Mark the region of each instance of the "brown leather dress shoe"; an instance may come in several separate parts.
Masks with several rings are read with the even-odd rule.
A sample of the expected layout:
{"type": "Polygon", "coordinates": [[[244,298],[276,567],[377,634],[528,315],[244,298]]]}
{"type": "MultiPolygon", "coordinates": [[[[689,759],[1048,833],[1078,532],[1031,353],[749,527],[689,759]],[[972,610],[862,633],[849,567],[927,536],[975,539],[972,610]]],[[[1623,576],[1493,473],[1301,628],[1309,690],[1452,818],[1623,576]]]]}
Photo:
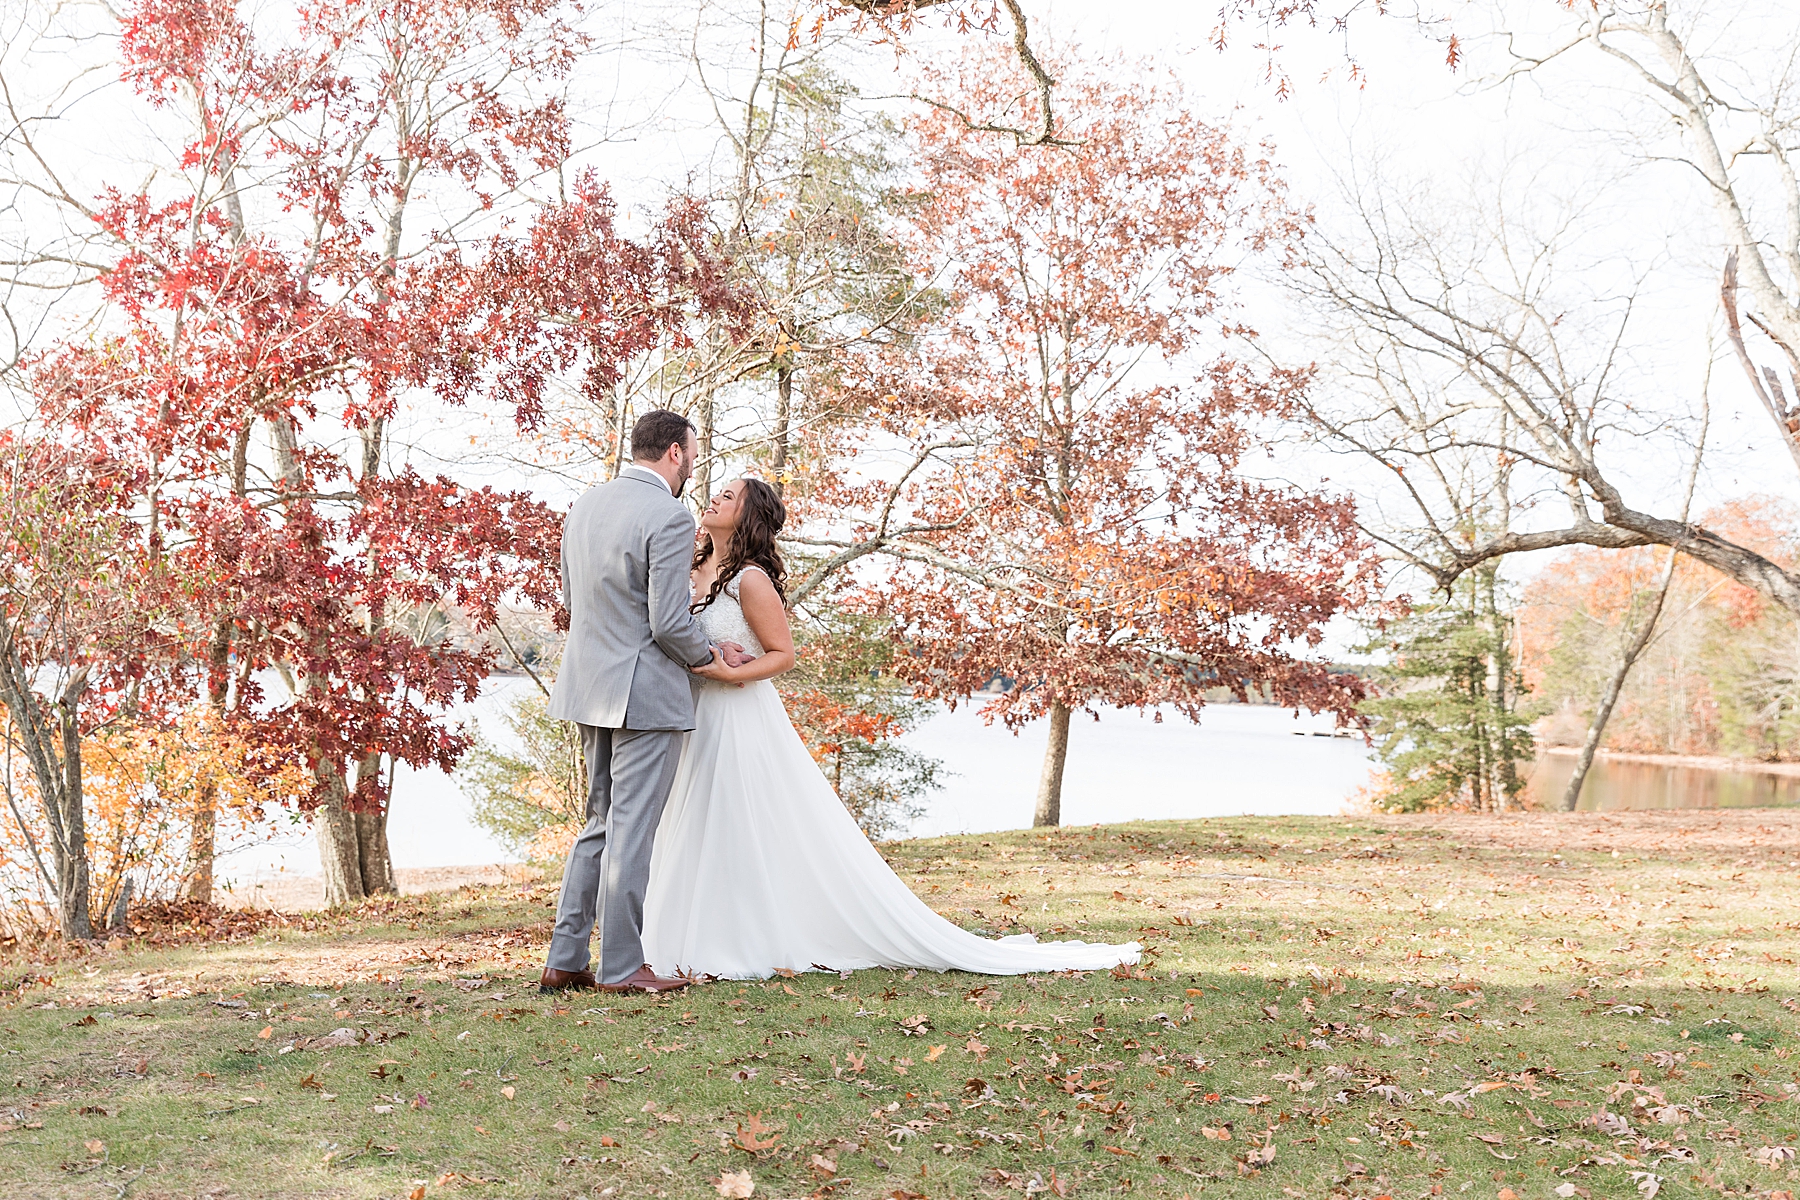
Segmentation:
{"type": "Polygon", "coordinates": [[[594,974],[589,970],[575,971],[566,971],[545,967],[540,980],[540,992],[545,994],[572,990],[581,991],[595,991],[598,985],[594,974]]]}
{"type": "Polygon", "coordinates": [[[678,990],[688,987],[693,980],[685,978],[670,978],[657,976],[647,962],[630,976],[619,983],[600,985],[598,990],[607,993],[624,993],[633,992],[660,993],[678,990]]]}

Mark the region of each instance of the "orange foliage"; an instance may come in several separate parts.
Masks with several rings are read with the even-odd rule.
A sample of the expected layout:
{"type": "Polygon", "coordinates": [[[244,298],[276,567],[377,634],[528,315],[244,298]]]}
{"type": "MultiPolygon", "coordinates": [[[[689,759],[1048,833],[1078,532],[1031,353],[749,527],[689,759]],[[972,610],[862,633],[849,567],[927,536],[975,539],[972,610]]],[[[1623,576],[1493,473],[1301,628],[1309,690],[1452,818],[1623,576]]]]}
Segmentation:
{"type": "Polygon", "coordinates": [[[905,733],[905,726],[893,716],[839,703],[819,689],[810,688],[793,692],[783,691],[783,699],[790,718],[817,763],[824,769],[843,750],[845,743],[854,740],[871,745],[905,733]]]}
{"type": "MultiPolygon", "coordinates": [[[[1606,748],[1644,752],[1715,754],[1733,752],[1722,713],[1733,701],[1719,690],[1734,686],[1722,651],[1735,641],[1747,646],[1766,621],[1779,618],[1764,596],[1703,565],[1680,558],[1656,636],[1632,674],[1607,730],[1606,748]]],[[[1661,547],[1616,551],[1581,547],[1564,552],[1526,586],[1519,618],[1520,665],[1532,693],[1561,707],[1546,731],[1550,742],[1577,742],[1605,674],[1615,666],[1629,628],[1642,619],[1646,595],[1658,585],[1669,553],[1661,547]]],[[[1800,535],[1800,513],[1785,499],[1757,495],[1721,505],[1704,514],[1697,523],[1778,562],[1793,562],[1800,535]]]]}
{"type": "MultiPolygon", "coordinates": [[[[194,867],[186,859],[192,822],[207,793],[219,818],[219,850],[264,839],[272,830],[268,809],[300,803],[312,787],[303,765],[285,757],[280,750],[257,745],[227,726],[222,728],[203,710],[194,710],[169,727],[115,726],[84,739],[82,751],[86,831],[92,873],[91,893],[97,919],[104,920],[129,873],[137,896],[172,897],[194,867]]],[[[33,845],[43,845],[35,791],[28,779],[14,778],[19,807],[0,816],[0,897],[30,924],[51,911],[51,894],[33,863],[33,845]]]]}

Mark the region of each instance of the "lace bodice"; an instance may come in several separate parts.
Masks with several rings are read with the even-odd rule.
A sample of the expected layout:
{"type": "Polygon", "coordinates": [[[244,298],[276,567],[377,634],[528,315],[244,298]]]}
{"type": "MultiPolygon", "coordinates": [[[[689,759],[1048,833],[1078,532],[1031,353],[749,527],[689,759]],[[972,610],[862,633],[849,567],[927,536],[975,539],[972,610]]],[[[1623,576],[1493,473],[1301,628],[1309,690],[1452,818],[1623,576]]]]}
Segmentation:
{"type": "MultiPolygon", "coordinates": [[[[712,603],[697,614],[697,620],[709,639],[716,644],[733,642],[743,647],[749,655],[759,657],[765,653],[765,649],[751,629],[742,611],[740,600],[740,585],[742,577],[741,571],[722,590],[712,603]]],[[[760,569],[753,566],[745,566],[744,571],[760,569]]]]}

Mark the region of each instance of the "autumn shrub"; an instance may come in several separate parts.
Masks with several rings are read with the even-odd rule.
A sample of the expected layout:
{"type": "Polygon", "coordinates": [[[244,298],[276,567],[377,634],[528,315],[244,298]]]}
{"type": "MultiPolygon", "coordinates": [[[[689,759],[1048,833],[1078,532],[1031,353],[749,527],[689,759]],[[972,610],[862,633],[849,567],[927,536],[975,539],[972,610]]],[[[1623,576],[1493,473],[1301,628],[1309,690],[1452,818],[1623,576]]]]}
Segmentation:
{"type": "Polygon", "coordinates": [[[937,787],[943,764],[902,744],[900,737],[918,725],[929,712],[929,703],[916,698],[894,675],[898,642],[888,621],[832,607],[795,620],[797,667],[777,680],[789,716],[815,760],[852,816],[872,840],[900,833],[923,812],[922,799],[937,787]]]}
{"type": "MultiPolygon", "coordinates": [[[[214,857],[269,839],[279,828],[272,813],[297,803],[311,789],[302,766],[282,748],[257,744],[196,709],[167,727],[122,723],[108,726],[82,740],[86,834],[94,910],[104,924],[129,878],[134,899],[173,902],[193,874],[212,865],[195,860],[195,820],[210,808],[216,819],[204,844],[214,857]]],[[[12,936],[40,933],[56,925],[55,890],[42,859],[44,809],[35,803],[33,782],[8,770],[5,782],[8,803],[0,818],[0,928],[12,936]]]]}

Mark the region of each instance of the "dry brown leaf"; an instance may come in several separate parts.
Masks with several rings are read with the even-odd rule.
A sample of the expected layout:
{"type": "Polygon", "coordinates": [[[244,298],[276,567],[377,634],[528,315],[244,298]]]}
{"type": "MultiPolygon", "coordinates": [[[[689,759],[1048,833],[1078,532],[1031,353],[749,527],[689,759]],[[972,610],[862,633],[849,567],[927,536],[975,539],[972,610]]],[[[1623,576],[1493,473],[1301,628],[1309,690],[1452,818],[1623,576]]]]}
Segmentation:
{"type": "Polygon", "coordinates": [[[717,1194],[729,1200],[746,1200],[754,1194],[755,1184],[748,1170],[732,1172],[722,1172],[721,1176],[715,1183],[717,1194]]]}
{"type": "Polygon", "coordinates": [[[736,1141],[741,1148],[752,1153],[757,1153],[774,1148],[780,1143],[781,1135],[779,1131],[763,1123],[760,1113],[753,1113],[748,1116],[747,1122],[738,1123],[736,1141]]]}

